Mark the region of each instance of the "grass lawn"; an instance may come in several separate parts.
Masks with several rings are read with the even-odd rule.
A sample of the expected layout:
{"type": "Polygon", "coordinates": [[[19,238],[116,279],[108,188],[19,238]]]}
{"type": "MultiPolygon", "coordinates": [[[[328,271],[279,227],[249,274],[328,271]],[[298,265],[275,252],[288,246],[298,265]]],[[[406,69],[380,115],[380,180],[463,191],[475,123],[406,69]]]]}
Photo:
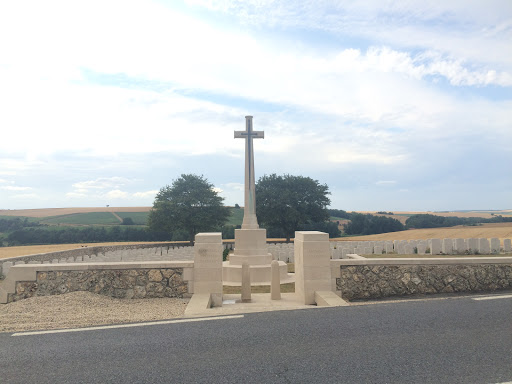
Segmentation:
{"type": "Polygon", "coordinates": [[[79,213],[45,218],[39,221],[43,224],[59,224],[82,225],[112,225],[120,223],[118,219],[110,212],[90,212],[88,213],[79,213]]]}
{"type": "Polygon", "coordinates": [[[146,225],[148,220],[149,212],[116,212],[117,215],[123,219],[128,217],[132,219],[134,223],[135,224],[142,225],[146,225]]]}
{"type": "Polygon", "coordinates": [[[226,224],[227,225],[232,225],[236,226],[237,225],[241,225],[243,221],[243,216],[244,212],[243,208],[231,208],[231,215],[228,220],[226,224]]]}

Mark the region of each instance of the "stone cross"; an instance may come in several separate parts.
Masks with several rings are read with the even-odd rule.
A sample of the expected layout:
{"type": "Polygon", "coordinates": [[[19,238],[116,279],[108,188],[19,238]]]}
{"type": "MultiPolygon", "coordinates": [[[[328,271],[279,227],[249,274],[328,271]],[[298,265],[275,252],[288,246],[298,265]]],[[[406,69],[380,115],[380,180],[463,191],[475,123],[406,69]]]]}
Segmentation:
{"type": "Polygon", "coordinates": [[[245,191],[244,214],[242,229],[255,229],[259,228],[256,215],[255,183],[254,166],[253,139],[264,138],[264,131],[253,131],[252,116],[246,116],[246,131],[234,131],[234,138],[243,138],[246,140],[245,151],[245,191]]]}

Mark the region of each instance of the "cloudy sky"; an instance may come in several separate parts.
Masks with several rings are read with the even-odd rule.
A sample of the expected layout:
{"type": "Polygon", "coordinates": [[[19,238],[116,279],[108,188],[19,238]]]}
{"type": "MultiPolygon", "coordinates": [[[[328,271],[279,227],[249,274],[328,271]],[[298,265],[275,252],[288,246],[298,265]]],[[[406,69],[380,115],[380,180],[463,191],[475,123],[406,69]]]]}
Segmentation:
{"type": "Polygon", "coordinates": [[[255,141],[256,178],[272,173],[308,176],[330,186],[332,208],[354,210],[512,209],[512,1],[354,1],[206,0],[172,1],[17,1],[0,2],[0,209],[91,206],[151,206],[157,191],[184,173],[202,174],[221,191],[227,205],[243,204],[244,142],[233,137],[233,131],[245,129],[245,115],[254,115],[254,129],[265,131],[265,139],[255,141]]]}

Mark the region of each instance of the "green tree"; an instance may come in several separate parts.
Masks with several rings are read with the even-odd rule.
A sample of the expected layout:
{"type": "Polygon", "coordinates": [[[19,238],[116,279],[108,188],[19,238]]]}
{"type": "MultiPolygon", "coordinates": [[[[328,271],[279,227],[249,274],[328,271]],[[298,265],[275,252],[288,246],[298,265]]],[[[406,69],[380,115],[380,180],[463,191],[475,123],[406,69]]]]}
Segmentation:
{"type": "Polygon", "coordinates": [[[326,207],[330,204],[328,186],[320,184],[319,182],[308,177],[288,175],[278,176],[275,173],[268,176],[266,175],[259,179],[256,185],[256,209],[258,219],[262,225],[272,230],[281,229],[285,236],[287,241],[289,242],[295,231],[299,229],[301,225],[326,221],[330,218],[326,207]]]}
{"type": "Polygon", "coordinates": [[[132,218],[130,217],[126,217],[122,219],[122,225],[134,225],[134,222],[132,218]]]}
{"type": "Polygon", "coordinates": [[[170,233],[180,231],[187,233],[188,240],[192,243],[196,234],[200,232],[216,230],[226,223],[230,215],[230,209],[223,205],[223,200],[214,189],[214,186],[207,181],[204,177],[191,174],[182,174],[180,178],[174,180],[171,186],[168,185],[162,188],[157,195],[152,209],[149,214],[148,223],[149,228],[154,231],[166,231],[170,233]]]}

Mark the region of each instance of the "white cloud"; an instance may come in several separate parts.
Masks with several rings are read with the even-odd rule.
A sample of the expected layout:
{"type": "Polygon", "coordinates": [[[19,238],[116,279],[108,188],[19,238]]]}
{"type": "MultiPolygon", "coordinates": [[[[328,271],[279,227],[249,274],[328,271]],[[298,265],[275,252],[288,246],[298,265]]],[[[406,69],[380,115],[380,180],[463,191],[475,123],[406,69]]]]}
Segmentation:
{"type": "Polygon", "coordinates": [[[146,199],[147,198],[154,198],[159,191],[157,190],[151,190],[149,191],[141,192],[137,192],[133,194],[133,197],[138,198],[146,199]]]}
{"type": "Polygon", "coordinates": [[[32,187],[28,187],[14,186],[0,186],[0,189],[10,191],[25,191],[33,189],[32,187]]]}
{"type": "Polygon", "coordinates": [[[24,194],[17,194],[9,197],[12,199],[21,200],[32,200],[36,199],[38,200],[42,200],[42,197],[34,193],[28,193],[24,194]]]}
{"type": "Polygon", "coordinates": [[[119,190],[111,190],[105,194],[105,197],[111,199],[126,199],[130,197],[129,193],[119,190]]]}
{"type": "Polygon", "coordinates": [[[79,182],[73,184],[72,187],[77,190],[82,191],[86,191],[91,189],[96,190],[106,189],[116,187],[123,186],[132,182],[132,180],[121,177],[110,177],[108,178],[98,178],[98,179],[79,182]]]}

